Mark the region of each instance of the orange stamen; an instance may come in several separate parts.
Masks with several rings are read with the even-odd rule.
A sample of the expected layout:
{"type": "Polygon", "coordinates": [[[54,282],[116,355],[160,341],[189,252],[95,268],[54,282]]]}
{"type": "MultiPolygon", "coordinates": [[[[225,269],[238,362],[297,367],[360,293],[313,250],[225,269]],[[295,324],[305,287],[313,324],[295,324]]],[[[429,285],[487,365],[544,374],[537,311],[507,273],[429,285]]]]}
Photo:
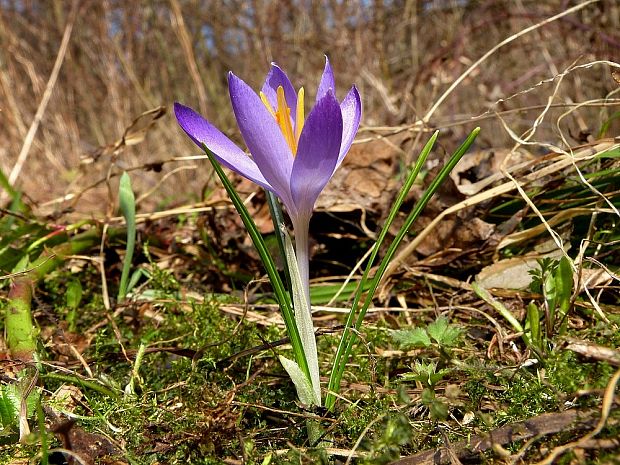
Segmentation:
{"type": "Polygon", "coordinates": [[[283,87],[279,86],[277,90],[277,99],[278,107],[276,113],[276,119],[281,129],[285,139],[291,149],[294,156],[297,150],[297,145],[291,122],[290,114],[290,110],[287,105],[283,87]]]}
{"type": "Polygon", "coordinates": [[[283,86],[277,87],[277,108],[274,110],[266,96],[262,91],[259,94],[262,102],[275,119],[282,132],[282,133],[294,156],[296,155],[299,140],[304,124],[305,113],[304,106],[304,91],[303,87],[299,89],[296,110],[296,119],[295,130],[293,127],[291,117],[291,110],[288,106],[286,101],[283,86]]]}

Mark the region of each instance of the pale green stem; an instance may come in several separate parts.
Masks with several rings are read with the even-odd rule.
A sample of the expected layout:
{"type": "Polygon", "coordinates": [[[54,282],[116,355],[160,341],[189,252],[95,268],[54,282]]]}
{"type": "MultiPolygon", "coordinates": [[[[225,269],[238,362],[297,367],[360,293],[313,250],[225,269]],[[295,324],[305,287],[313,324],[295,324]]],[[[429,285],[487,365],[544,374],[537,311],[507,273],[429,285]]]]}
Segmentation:
{"type": "MultiPolygon", "coordinates": [[[[308,218],[301,218],[293,222],[295,238],[296,259],[304,289],[307,304],[307,308],[310,313],[309,318],[310,323],[312,323],[310,294],[309,273],[309,215],[308,218]]],[[[315,379],[310,381],[312,384],[319,383],[318,355],[315,336],[313,334],[307,335],[313,339],[311,343],[306,342],[305,350],[313,350],[314,354],[305,354],[309,363],[311,373],[315,373],[315,379]]],[[[322,433],[322,429],[319,422],[310,418],[306,423],[309,441],[311,445],[317,446],[322,433]]],[[[320,388],[318,385],[313,387],[317,393],[320,407],[321,403],[320,388]]]]}
{"type": "Polygon", "coordinates": [[[318,357],[311,311],[309,276],[309,221],[310,215],[298,217],[293,223],[295,238],[295,259],[299,272],[299,276],[303,292],[306,305],[295,305],[296,322],[299,328],[310,371],[310,381],[316,391],[320,406],[320,395],[319,376],[318,357]],[[301,311],[305,314],[297,313],[301,311]]]}
{"type": "Polygon", "coordinates": [[[295,239],[295,250],[297,262],[302,282],[304,285],[304,289],[309,310],[311,308],[310,303],[309,267],[309,218],[299,218],[298,220],[293,222],[294,235],[295,239]]]}

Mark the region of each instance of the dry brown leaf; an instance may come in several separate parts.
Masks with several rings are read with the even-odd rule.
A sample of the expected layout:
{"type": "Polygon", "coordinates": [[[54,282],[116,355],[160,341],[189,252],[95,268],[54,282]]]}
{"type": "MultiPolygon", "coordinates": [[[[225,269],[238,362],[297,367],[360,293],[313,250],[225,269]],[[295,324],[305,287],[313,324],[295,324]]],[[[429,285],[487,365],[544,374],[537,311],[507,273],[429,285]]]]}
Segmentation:
{"type": "Polygon", "coordinates": [[[387,138],[380,138],[364,144],[354,145],[317,202],[317,209],[335,212],[346,212],[361,209],[375,214],[379,217],[384,217],[390,207],[392,198],[399,186],[394,176],[398,167],[398,163],[404,152],[401,147],[407,143],[409,136],[403,133],[387,138]]]}
{"type": "Polygon", "coordinates": [[[483,268],[476,278],[476,282],[486,289],[525,289],[530,285],[532,278],[529,271],[539,268],[538,260],[544,257],[560,258],[562,254],[558,249],[550,254],[542,255],[534,255],[518,257],[501,260],[483,268]]]}
{"type": "MultiPolygon", "coordinates": [[[[435,230],[435,234],[429,235],[422,241],[416,251],[422,255],[426,256],[449,249],[463,250],[484,242],[494,233],[495,229],[493,225],[482,220],[474,216],[475,210],[471,209],[462,211],[445,219],[435,230]]],[[[426,216],[421,217],[417,225],[419,228],[423,228],[432,221],[432,217],[426,216]]],[[[451,260],[447,256],[445,260],[451,260]]]]}
{"type": "Polygon", "coordinates": [[[620,366],[620,351],[586,341],[571,338],[567,340],[566,349],[588,358],[599,361],[604,361],[614,366],[620,366]]]}
{"type": "Polygon", "coordinates": [[[473,195],[479,192],[483,189],[501,180],[505,177],[500,170],[505,167],[511,171],[527,164],[533,159],[533,155],[523,149],[518,150],[511,154],[511,151],[507,149],[489,149],[465,154],[461,160],[453,170],[450,175],[458,190],[465,195],[473,195]],[[502,166],[509,156],[509,163],[507,167],[502,166]]]}

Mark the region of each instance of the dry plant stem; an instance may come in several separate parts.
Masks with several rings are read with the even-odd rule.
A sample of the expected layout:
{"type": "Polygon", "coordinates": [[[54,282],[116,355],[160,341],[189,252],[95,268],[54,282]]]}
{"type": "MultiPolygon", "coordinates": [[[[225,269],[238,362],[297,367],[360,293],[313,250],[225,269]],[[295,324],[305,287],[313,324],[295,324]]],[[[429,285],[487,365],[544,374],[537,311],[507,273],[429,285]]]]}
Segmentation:
{"type": "Polygon", "coordinates": [[[27,158],[35,136],[41,121],[46,110],[54,88],[63,62],[65,57],[73,26],[77,16],[78,8],[78,0],[73,0],[72,7],[67,22],[57,57],[52,71],[46,86],[43,96],[39,105],[37,111],[26,136],[16,162],[9,176],[9,182],[13,185],[18,177],[27,158]]]}
{"type": "MultiPolygon", "coordinates": [[[[33,362],[36,351],[36,333],[33,323],[31,312],[31,305],[34,287],[40,279],[64,262],[67,256],[79,253],[97,244],[100,237],[100,231],[94,229],[75,236],[64,243],[43,252],[39,258],[33,262],[31,268],[17,276],[14,280],[9,291],[7,308],[5,314],[5,329],[7,336],[7,344],[9,352],[12,358],[24,362],[33,362]]],[[[120,234],[121,230],[113,230],[107,235],[112,236],[120,234]]]]}
{"type": "Polygon", "coordinates": [[[614,393],[617,385],[620,380],[620,370],[617,370],[610,380],[605,390],[601,412],[601,416],[595,428],[584,436],[577,440],[554,448],[548,456],[543,460],[537,463],[536,465],[549,465],[553,463],[558,456],[566,452],[580,447],[581,443],[585,443],[589,441],[599,434],[605,426],[614,402],[614,393]]]}
{"type": "MultiPolygon", "coordinates": [[[[567,259],[575,275],[579,273],[578,264],[572,260],[566,251],[561,236],[555,232],[544,216],[527,194],[521,185],[508,171],[505,167],[510,157],[517,149],[523,145],[533,144],[531,140],[544,119],[549,110],[551,104],[558,91],[564,77],[573,66],[571,66],[560,75],[558,79],[552,94],[548,99],[548,103],[540,114],[535,120],[534,125],[526,131],[524,135],[520,137],[515,134],[508,126],[503,119],[500,118],[501,123],[516,143],[512,149],[509,156],[503,161],[500,171],[504,176],[513,182],[519,194],[533,212],[536,214],[558,248],[567,259]]],[[[586,180],[571,154],[563,150],[557,150],[573,161],[572,165],[582,181],[586,185],[597,195],[611,206],[613,212],[619,214],[612,202],[607,199],[586,180]]],[[[609,324],[610,322],[600,307],[595,300],[590,294],[586,284],[584,290],[590,299],[597,313],[602,320],[609,324]]],[[[565,143],[564,135],[562,136],[565,143]]]]}
{"type": "Polygon", "coordinates": [[[185,23],[179,2],[176,0],[170,0],[170,4],[173,11],[173,24],[182,47],[192,79],[199,95],[199,104],[201,112],[204,115],[208,114],[206,106],[207,98],[207,93],[199,72],[197,64],[192,47],[192,43],[185,23]]]}
{"type": "MultiPolygon", "coordinates": [[[[558,413],[547,413],[523,421],[510,424],[486,433],[474,435],[467,439],[452,444],[452,449],[460,459],[475,459],[480,453],[491,449],[498,445],[504,445],[536,437],[541,437],[552,434],[580,430],[595,424],[598,414],[596,410],[581,411],[577,410],[568,410],[558,413]]],[[[391,465],[425,465],[452,464],[451,455],[443,448],[421,451],[410,456],[394,461],[391,465]]],[[[590,433],[585,437],[580,440],[587,443],[591,437],[592,433],[590,433]]],[[[544,465],[551,464],[546,461],[544,465]]],[[[574,443],[569,444],[574,447],[574,443]]]]}
{"type": "MultiPolygon", "coordinates": [[[[415,250],[418,246],[437,226],[446,216],[498,196],[511,192],[517,188],[513,181],[509,181],[500,185],[474,195],[446,209],[438,215],[392,260],[385,273],[382,282],[386,281],[415,250]]],[[[521,178],[517,182],[522,186],[564,169],[576,162],[591,160],[602,152],[620,147],[620,140],[609,140],[577,152],[571,156],[561,154],[551,160],[547,160],[550,164],[521,178]]]]}
{"type": "Polygon", "coordinates": [[[575,12],[590,4],[597,2],[599,0],[590,0],[579,4],[547,19],[525,29],[505,39],[488,51],[474,63],[460,76],[453,83],[439,98],[431,108],[430,108],[422,119],[425,124],[429,122],[431,117],[439,107],[458,85],[484,61],[502,47],[512,42],[518,38],[531,32],[562,17],[575,12]]]}

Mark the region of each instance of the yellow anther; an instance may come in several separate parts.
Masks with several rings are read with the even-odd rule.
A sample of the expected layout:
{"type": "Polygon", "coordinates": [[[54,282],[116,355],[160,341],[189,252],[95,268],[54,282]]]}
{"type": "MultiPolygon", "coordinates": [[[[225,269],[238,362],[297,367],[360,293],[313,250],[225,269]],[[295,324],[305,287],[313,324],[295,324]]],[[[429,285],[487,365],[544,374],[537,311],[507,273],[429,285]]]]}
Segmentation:
{"type": "Polygon", "coordinates": [[[297,150],[297,145],[291,122],[290,110],[286,102],[283,86],[279,86],[277,90],[277,99],[278,107],[276,113],[276,119],[281,129],[285,139],[291,149],[294,156],[297,150]]]}
{"type": "Polygon", "coordinates": [[[275,117],[276,116],[275,112],[271,106],[270,102],[268,100],[266,95],[261,91],[259,93],[261,100],[270,113],[275,117]]]}
{"type": "Polygon", "coordinates": [[[301,87],[298,92],[297,104],[296,113],[296,118],[295,137],[296,143],[298,143],[304,124],[305,113],[304,106],[304,89],[305,88],[301,87]]]}
{"type": "Polygon", "coordinates": [[[286,101],[283,86],[277,87],[277,108],[274,110],[265,94],[261,91],[259,94],[262,102],[275,119],[282,132],[282,133],[294,156],[296,155],[298,142],[304,125],[305,112],[304,107],[304,91],[303,87],[299,89],[296,110],[296,118],[295,129],[293,129],[291,117],[291,111],[286,101]]]}

